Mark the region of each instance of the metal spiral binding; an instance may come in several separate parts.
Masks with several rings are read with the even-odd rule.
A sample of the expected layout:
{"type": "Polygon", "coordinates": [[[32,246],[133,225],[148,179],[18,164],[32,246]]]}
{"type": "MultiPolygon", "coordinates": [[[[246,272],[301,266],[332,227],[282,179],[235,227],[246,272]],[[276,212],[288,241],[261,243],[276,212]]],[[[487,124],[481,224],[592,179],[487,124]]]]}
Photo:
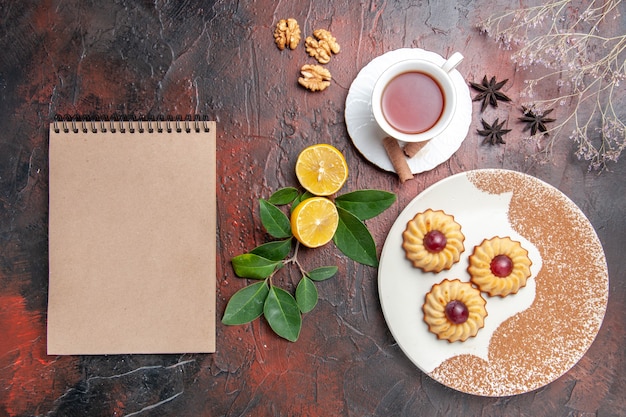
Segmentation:
{"type": "Polygon", "coordinates": [[[78,115],[56,115],[53,121],[53,129],[56,134],[62,132],[85,133],[104,133],[108,131],[112,133],[133,133],[137,132],[142,133],[146,132],[151,133],[155,132],[160,133],[166,132],[169,133],[175,132],[180,133],[184,130],[187,134],[193,131],[197,133],[202,131],[210,132],[208,116],[192,115],[187,115],[183,120],[182,116],[178,116],[174,117],[170,115],[147,116],[121,115],[114,114],[110,116],[102,115],[78,115]]]}

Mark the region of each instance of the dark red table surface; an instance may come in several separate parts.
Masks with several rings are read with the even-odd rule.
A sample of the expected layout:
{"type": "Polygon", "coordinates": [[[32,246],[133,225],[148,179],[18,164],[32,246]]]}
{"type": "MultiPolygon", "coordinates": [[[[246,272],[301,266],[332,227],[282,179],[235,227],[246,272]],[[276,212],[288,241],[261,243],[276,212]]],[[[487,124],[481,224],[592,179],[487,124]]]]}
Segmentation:
{"type": "MultiPolygon", "coordinates": [[[[505,10],[509,1],[418,2],[404,1],[229,2],[225,1],[122,1],[112,3],[49,0],[0,3],[0,296],[0,416],[292,416],[307,415],[370,416],[461,415],[504,416],[626,416],[625,243],[626,165],[622,160],[600,174],[587,171],[587,164],[574,156],[575,144],[562,134],[548,163],[535,163],[536,144],[522,139],[519,117],[520,94],[529,71],[517,71],[510,54],[474,28],[488,13],[505,10]],[[235,276],[229,259],[267,241],[259,219],[257,200],[281,187],[297,185],[292,165],[301,149],[315,143],[331,143],[345,154],[351,174],[343,190],[377,188],[398,193],[397,203],[368,224],[379,250],[395,218],[405,205],[426,187],[452,174],[476,168],[506,168],[531,174],[557,187],[577,204],[593,224],[605,250],[610,278],[608,311],[598,337],[581,361],[559,379],[533,392],[506,398],[485,398],[456,392],[427,377],[406,358],[387,329],[378,299],[376,269],[358,264],[342,256],[332,245],[300,254],[303,264],[338,264],[338,276],[319,285],[320,302],[305,318],[300,340],[293,344],[275,336],[263,319],[244,326],[227,327],[219,323],[229,297],[247,283],[235,276]],[[203,114],[218,122],[218,161],[217,352],[213,354],[82,356],[46,356],[48,158],[48,123],[55,114],[113,114],[203,114]],[[471,130],[459,150],[445,163],[401,185],[395,176],[379,169],[363,158],[349,138],[344,121],[345,100],[352,80],[371,59],[400,47],[421,47],[446,56],[457,50],[467,57],[459,68],[468,82],[492,75],[510,80],[503,90],[514,100],[489,111],[490,117],[510,120],[506,145],[481,146],[479,103],[474,103],[471,130]],[[331,87],[320,93],[311,93],[296,85],[300,65],[313,62],[302,45],[294,51],[278,51],[271,35],[279,18],[296,17],[305,36],[318,28],[330,29],[343,48],[327,66],[334,76],[331,87]]],[[[298,277],[286,272],[280,284],[291,290],[298,277]]],[[[568,108],[558,108],[554,116],[563,117],[568,108]]]]}

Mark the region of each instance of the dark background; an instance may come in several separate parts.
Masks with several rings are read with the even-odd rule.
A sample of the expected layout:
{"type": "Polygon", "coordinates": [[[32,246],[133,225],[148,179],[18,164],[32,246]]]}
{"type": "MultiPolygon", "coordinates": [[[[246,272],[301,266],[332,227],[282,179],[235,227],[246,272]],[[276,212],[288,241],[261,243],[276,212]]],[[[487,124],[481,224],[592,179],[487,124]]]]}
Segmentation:
{"type": "MultiPolygon", "coordinates": [[[[0,416],[240,416],[344,415],[349,416],[479,415],[484,416],[626,416],[625,300],[624,221],[625,206],[624,161],[609,165],[603,173],[589,172],[587,163],[574,157],[575,144],[562,134],[548,162],[540,163],[535,157],[541,144],[537,139],[527,140],[517,120],[526,71],[516,71],[509,52],[478,32],[475,25],[490,14],[510,7],[506,1],[314,1],[300,3],[260,1],[46,1],[0,1],[0,302],[0,416]],[[292,344],[276,337],[262,319],[245,326],[227,327],[219,323],[228,298],[247,282],[235,277],[229,259],[267,241],[259,219],[257,201],[281,187],[297,185],[292,165],[301,149],[313,143],[331,143],[344,153],[351,171],[344,192],[373,187],[398,193],[398,203],[368,224],[379,250],[397,214],[424,188],[452,174],[476,168],[505,168],[529,173],[557,187],[579,206],[594,226],[605,249],[610,277],[609,302],[605,320],[596,341],[575,368],[544,388],[511,398],[483,398],[456,392],[428,378],[405,357],[389,333],[378,302],[376,270],[348,260],[331,245],[299,255],[309,269],[320,265],[339,265],[338,276],[319,285],[320,303],[305,317],[300,341],[292,344]],[[217,354],[85,356],[46,356],[48,152],[48,123],[56,114],[117,114],[203,114],[218,122],[218,245],[217,354]],[[362,67],[379,54],[401,47],[422,47],[446,56],[457,50],[466,56],[459,69],[468,81],[480,81],[484,74],[510,80],[503,90],[514,100],[486,110],[487,118],[508,119],[507,145],[481,146],[479,104],[475,102],[473,121],[467,138],[452,159],[404,184],[366,161],[351,143],[343,120],[345,99],[351,83],[362,67]],[[300,22],[303,38],[319,27],[331,30],[343,49],[326,65],[333,75],[333,83],[325,92],[311,93],[296,85],[300,65],[315,62],[305,54],[302,42],[296,51],[278,51],[271,35],[279,18],[295,17],[300,22]]],[[[291,290],[299,277],[295,271],[284,271],[278,283],[291,290]]],[[[563,118],[569,108],[558,108],[554,115],[563,118]]]]}

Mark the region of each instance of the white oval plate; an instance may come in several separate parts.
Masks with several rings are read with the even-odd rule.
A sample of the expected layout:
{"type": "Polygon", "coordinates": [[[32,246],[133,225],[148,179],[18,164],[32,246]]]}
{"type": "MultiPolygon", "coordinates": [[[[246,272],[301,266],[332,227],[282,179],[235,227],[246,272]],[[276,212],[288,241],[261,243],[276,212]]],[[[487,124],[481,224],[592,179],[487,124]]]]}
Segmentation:
{"type": "Polygon", "coordinates": [[[572,367],[584,354],[596,336],[605,313],[608,294],[608,275],[604,253],[593,227],[575,204],[555,188],[531,176],[508,170],[476,170],[451,176],[429,187],[408,204],[392,226],[382,251],[378,279],[380,301],[385,318],[393,336],[405,354],[424,372],[445,385],[463,392],[487,396],[506,396],[531,391],[553,381],[572,367]],[[469,281],[467,270],[468,258],[476,245],[493,236],[508,236],[523,243],[532,261],[531,275],[526,286],[516,294],[503,298],[483,295],[487,302],[488,315],[482,328],[474,338],[454,343],[437,339],[424,322],[422,308],[425,296],[434,284],[446,278],[469,281]],[[406,260],[402,244],[402,234],[409,220],[427,208],[444,210],[460,223],[465,237],[465,249],[460,260],[451,270],[438,273],[424,273],[406,260]]]}
{"type": "MultiPolygon", "coordinates": [[[[367,160],[387,171],[396,172],[383,146],[382,141],[387,135],[378,125],[374,118],[371,107],[371,97],[374,85],[377,79],[388,66],[399,61],[410,59],[427,59],[439,65],[444,63],[445,59],[436,53],[417,48],[403,48],[388,52],[374,59],[363,68],[352,83],[347,96],[345,110],[345,119],[348,132],[355,146],[367,160]]],[[[459,148],[468,133],[472,114],[472,102],[468,86],[460,72],[456,69],[450,72],[458,94],[457,108],[453,120],[445,131],[431,140],[412,158],[407,160],[413,174],[430,170],[449,159],[459,148]]],[[[459,66],[463,65],[462,61],[459,66]]]]}

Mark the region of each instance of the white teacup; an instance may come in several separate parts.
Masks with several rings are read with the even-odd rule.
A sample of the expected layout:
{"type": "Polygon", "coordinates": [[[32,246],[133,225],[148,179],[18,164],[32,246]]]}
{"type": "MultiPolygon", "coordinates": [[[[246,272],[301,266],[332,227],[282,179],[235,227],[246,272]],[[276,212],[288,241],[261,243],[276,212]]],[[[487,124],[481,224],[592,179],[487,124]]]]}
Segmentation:
{"type": "Polygon", "coordinates": [[[418,59],[403,60],[392,65],[381,74],[374,86],[372,96],[372,109],[376,122],[386,134],[404,142],[418,142],[430,140],[444,131],[454,116],[457,100],[457,93],[449,73],[464,59],[457,51],[440,66],[428,60],[418,59]]]}

